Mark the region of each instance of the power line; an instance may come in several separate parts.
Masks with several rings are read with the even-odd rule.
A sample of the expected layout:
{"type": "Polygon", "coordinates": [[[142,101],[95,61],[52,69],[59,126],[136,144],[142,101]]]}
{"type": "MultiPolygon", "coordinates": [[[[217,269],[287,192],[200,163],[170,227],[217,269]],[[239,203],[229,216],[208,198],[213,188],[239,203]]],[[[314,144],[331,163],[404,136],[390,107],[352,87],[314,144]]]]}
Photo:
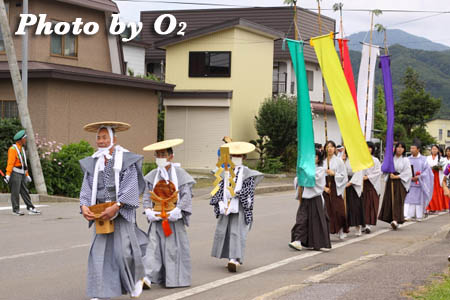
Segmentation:
{"type": "Polygon", "coordinates": [[[173,4],[188,5],[209,6],[230,7],[252,8],[254,7],[252,6],[245,6],[237,4],[236,5],[230,4],[209,3],[192,2],[174,1],[151,0],[150,0],[113,0],[116,2],[131,2],[152,3],[156,3],[173,4]]]}
{"type": "MultiPolygon", "coordinates": [[[[265,6],[248,6],[237,4],[212,3],[200,2],[192,2],[178,1],[166,0],[168,1],[160,0],[112,0],[115,2],[124,2],[161,3],[175,4],[186,5],[213,6],[230,7],[255,8],[262,8],[265,6]]],[[[450,13],[450,11],[419,10],[395,9],[379,9],[383,12],[392,13],[428,13],[443,14],[450,13]]],[[[354,12],[372,12],[374,9],[342,8],[343,11],[354,12]]],[[[317,8],[307,8],[301,7],[301,9],[316,11],[319,9],[317,8]]],[[[322,11],[334,11],[334,8],[321,8],[322,11]]]]}

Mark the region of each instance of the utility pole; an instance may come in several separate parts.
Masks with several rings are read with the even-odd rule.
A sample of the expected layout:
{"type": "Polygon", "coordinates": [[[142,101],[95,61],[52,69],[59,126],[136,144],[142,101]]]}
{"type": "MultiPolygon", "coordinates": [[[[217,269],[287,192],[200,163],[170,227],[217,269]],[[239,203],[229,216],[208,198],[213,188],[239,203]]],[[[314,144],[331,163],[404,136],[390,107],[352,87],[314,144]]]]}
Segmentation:
{"type": "MultiPolygon", "coordinates": [[[[25,102],[28,106],[28,28],[25,28],[25,34],[22,39],[22,81],[23,83],[24,95],[25,102]]],[[[23,0],[23,14],[28,14],[28,0],[23,0]]]]}
{"type": "Polygon", "coordinates": [[[0,25],[2,33],[12,81],[20,118],[21,122],[27,133],[27,137],[28,141],[27,146],[30,158],[31,167],[33,172],[35,186],[38,193],[46,195],[47,193],[46,187],[37,149],[35,141],[35,137],[27,104],[25,100],[23,87],[20,74],[15,50],[6,11],[4,0],[0,0],[0,25]]]}

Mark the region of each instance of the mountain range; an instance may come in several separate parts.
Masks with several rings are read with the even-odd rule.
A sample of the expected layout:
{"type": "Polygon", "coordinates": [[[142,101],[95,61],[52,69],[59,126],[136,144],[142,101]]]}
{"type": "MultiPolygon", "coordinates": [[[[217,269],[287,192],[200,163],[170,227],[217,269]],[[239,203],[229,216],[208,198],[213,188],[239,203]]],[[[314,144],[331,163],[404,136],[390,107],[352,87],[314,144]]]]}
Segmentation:
{"type": "MultiPolygon", "coordinates": [[[[450,50],[450,47],[439,43],[437,43],[425,38],[410,34],[404,31],[397,29],[387,29],[387,36],[388,46],[398,44],[407,48],[414,49],[430,51],[443,51],[450,50]]],[[[347,38],[350,40],[349,45],[349,50],[361,51],[362,46],[360,42],[364,42],[369,43],[370,39],[370,35],[369,32],[359,32],[351,35],[347,38]]],[[[372,38],[372,44],[374,44],[383,47],[384,45],[384,33],[374,31],[372,38]]]]}
{"type": "MultiPolygon", "coordinates": [[[[407,36],[407,39],[395,39],[389,35],[388,38],[393,45],[388,48],[391,59],[391,69],[395,101],[398,100],[401,92],[403,88],[402,79],[408,66],[412,67],[419,74],[420,80],[425,81],[425,90],[434,97],[442,99],[441,108],[436,117],[450,118],[450,47],[443,45],[430,42],[419,44],[424,45],[429,49],[436,49],[432,51],[421,49],[413,49],[404,45],[419,45],[418,41],[423,41],[424,39],[420,37],[408,34],[404,35],[404,31],[400,36],[407,36]],[[398,40],[398,43],[393,42],[398,40]]],[[[358,75],[361,57],[361,51],[350,50],[350,55],[355,76],[355,81],[357,82],[358,75]]],[[[375,85],[383,85],[381,70],[377,68],[375,74],[375,85]]],[[[353,41],[358,40],[357,37],[350,36],[349,48],[354,45],[353,41]]],[[[401,30],[390,30],[396,32],[401,30]]],[[[364,36],[365,33],[358,33],[364,36]]]]}

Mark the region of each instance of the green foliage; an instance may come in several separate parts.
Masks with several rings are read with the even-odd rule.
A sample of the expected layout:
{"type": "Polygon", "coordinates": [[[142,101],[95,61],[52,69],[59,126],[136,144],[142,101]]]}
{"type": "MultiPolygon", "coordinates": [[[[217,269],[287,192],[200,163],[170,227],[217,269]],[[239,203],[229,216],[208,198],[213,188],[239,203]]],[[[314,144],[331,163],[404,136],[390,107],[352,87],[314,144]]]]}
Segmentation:
{"type": "Polygon", "coordinates": [[[279,157],[282,162],[286,162],[288,159],[287,149],[289,145],[296,145],[297,141],[297,107],[295,97],[289,97],[285,95],[280,95],[265,100],[259,108],[258,116],[255,116],[255,124],[257,132],[260,137],[267,137],[267,143],[265,144],[268,157],[279,157]]]}
{"type": "Polygon", "coordinates": [[[280,173],[284,166],[279,157],[276,158],[266,158],[263,166],[260,165],[259,164],[257,169],[261,172],[269,174],[275,174],[280,173]]]}
{"type": "Polygon", "coordinates": [[[164,139],[164,131],[165,115],[165,111],[163,108],[158,114],[158,120],[157,137],[157,141],[163,141],[164,139]]]}
{"type": "MultiPolygon", "coordinates": [[[[389,53],[391,57],[391,69],[394,97],[398,101],[403,88],[403,78],[407,68],[413,66],[414,70],[418,73],[423,80],[424,86],[427,92],[433,97],[442,99],[442,104],[440,109],[434,117],[438,116],[443,117],[450,117],[450,51],[430,51],[410,49],[397,44],[389,47],[389,53]]],[[[355,76],[357,79],[360,62],[361,53],[354,51],[350,51],[350,55],[355,76]]],[[[375,85],[383,84],[381,72],[375,71],[375,85]]],[[[388,35],[392,32],[389,29],[388,35]]],[[[403,42],[408,43],[408,39],[403,42]]],[[[428,45],[427,43],[423,44],[420,45],[428,45]]]]}
{"type": "Polygon", "coordinates": [[[144,176],[148,174],[152,170],[157,168],[157,166],[155,162],[147,162],[143,163],[142,169],[142,173],[144,176]]]}
{"type": "Polygon", "coordinates": [[[264,166],[264,161],[266,154],[266,146],[267,138],[261,136],[257,139],[255,140],[251,140],[248,142],[252,144],[256,147],[255,151],[259,154],[259,160],[258,164],[262,166],[263,164],[264,166]]]}
{"type": "Polygon", "coordinates": [[[424,82],[420,81],[418,73],[408,66],[403,80],[404,88],[400,95],[400,99],[396,104],[395,111],[396,109],[396,120],[405,127],[408,136],[410,136],[414,127],[424,128],[426,124],[439,110],[441,103],[440,99],[433,98],[430,94],[425,91],[425,86],[424,82]]]}
{"type": "MultiPolygon", "coordinates": [[[[0,169],[4,172],[6,168],[7,164],[7,153],[9,148],[14,142],[13,138],[16,133],[22,129],[19,119],[0,119],[0,169]]],[[[1,178],[0,180],[0,192],[4,193],[8,192],[8,188],[1,178]]]]}
{"type": "Polygon", "coordinates": [[[52,195],[58,195],[78,198],[83,178],[83,173],[79,164],[79,160],[93,154],[94,150],[87,141],[82,141],[80,142],[62,146],[61,150],[52,152],[49,157],[41,158],[41,163],[47,187],[48,193],[52,195]]]}
{"type": "Polygon", "coordinates": [[[410,136],[410,141],[412,142],[417,139],[421,142],[421,149],[424,150],[426,146],[432,145],[437,143],[436,139],[431,136],[426,130],[424,127],[418,127],[414,129],[413,129],[410,136]]]}
{"type": "Polygon", "coordinates": [[[384,139],[385,135],[386,135],[387,125],[387,120],[385,106],[385,100],[384,93],[383,89],[381,85],[377,85],[377,95],[375,103],[374,120],[374,129],[381,131],[374,134],[376,138],[384,139]]]}

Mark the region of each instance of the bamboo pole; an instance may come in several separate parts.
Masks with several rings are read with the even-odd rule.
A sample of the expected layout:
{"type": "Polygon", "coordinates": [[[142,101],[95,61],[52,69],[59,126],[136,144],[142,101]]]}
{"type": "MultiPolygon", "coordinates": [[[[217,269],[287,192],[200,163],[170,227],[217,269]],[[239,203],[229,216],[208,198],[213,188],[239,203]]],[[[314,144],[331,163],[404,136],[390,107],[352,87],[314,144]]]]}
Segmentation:
{"type": "MultiPolygon", "coordinates": [[[[324,78],[322,73],[322,92],[323,102],[324,120],[324,124],[325,138],[325,142],[329,141],[328,140],[327,127],[327,118],[326,103],[325,84],[324,78]]],[[[318,20],[319,30],[319,34],[322,35],[322,31],[321,14],[320,0],[317,0],[318,6],[318,20]]]]}
{"type": "Polygon", "coordinates": [[[2,33],[12,81],[21,122],[27,133],[27,141],[28,139],[27,148],[29,153],[31,166],[32,170],[36,189],[38,193],[46,195],[47,191],[36,145],[35,137],[29,112],[25,97],[17,60],[14,46],[6,11],[4,0],[0,0],[0,25],[2,33]]]}
{"type": "Polygon", "coordinates": [[[373,27],[373,23],[374,13],[372,10],[371,14],[371,18],[370,35],[369,51],[369,55],[368,60],[369,58],[368,73],[368,79],[366,92],[366,96],[365,115],[364,132],[364,136],[366,140],[367,134],[367,128],[368,108],[368,102],[370,86],[370,77],[371,57],[372,47],[373,27]]]}

